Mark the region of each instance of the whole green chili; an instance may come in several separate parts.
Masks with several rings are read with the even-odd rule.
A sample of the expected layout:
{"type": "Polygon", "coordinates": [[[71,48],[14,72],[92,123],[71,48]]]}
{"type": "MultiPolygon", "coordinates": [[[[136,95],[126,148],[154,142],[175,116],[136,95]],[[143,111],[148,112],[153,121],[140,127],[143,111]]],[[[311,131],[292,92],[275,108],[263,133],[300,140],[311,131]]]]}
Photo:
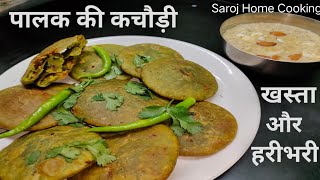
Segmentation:
{"type": "Polygon", "coordinates": [[[84,75],[79,77],[80,78],[94,78],[102,76],[108,72],[111,68],[112,61],[108,53],[102,48],[98,46],[92,46],[92,47],[99,56],[101,59],[103,64],[103,68],[99,71],[94,73],[84,75]]]}
{"type": "Polygon", "coordinates": [[[0,134],[0,138],[3,138],[15,135],[26,130],[38,122],[45,116],[53,109],[59,104],[70,96],[73,92],[73,90],[68,89],[64,89],[57,94],[53,96],[45,102],[34,112],[26,119],[13,129],[0,134]]]}
{"type": "MultiPolygon", "coordinates": [[[[88,131],[93,132],[119,132],[124,131],[141,128],[151,126],[157,124],[166,120],[170,119],[170,116],[168,112],[165,112],[160,115],[156,117],[153,118],[143,119],[129,123],[125,124],[112,126],[94,127],[89,129],[88,131]]],[[[182,106],[186,108],[188,108],[194,104],[195,104],[196,100],[194,98],[190,97],[188,98],[187,98],[183,101],[177,104],[176,106],[182,106]]]]}

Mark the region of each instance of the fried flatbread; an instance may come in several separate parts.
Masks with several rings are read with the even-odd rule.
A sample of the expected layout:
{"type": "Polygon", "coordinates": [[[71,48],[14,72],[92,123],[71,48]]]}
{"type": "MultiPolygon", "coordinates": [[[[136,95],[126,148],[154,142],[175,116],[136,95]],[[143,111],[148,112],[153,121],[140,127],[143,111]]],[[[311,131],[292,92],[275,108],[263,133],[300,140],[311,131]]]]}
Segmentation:
{"type": "Polygon", "coordinates": [[[177,160],[179,147],[177,139],[170,128],[161,124],[155,126],[131,132],[123,135],[110,137],[106,139],[112,152],[117,158],[117,160],[111,164],[105,167],[99,167],[94,165],[93,167],[83,171],[71,179],[92,180],[125,180],[129,179],[150,180],[163,180],[167,178],[173,170],[177,160]]]}
{"type": "Polygon", "coordinates": [[[118,80],[107,80],[100,83],[91,85],[84,90],[81,95],[78,99],[76,104],[71,111],[78,117],[83,118],[85,122],[92,125],[99,126],[116,125],[123,124],[139,120],[138,114],[144,107],[156,105],[162,106],[167,105],[168,101],[154,95],[154,99],[147,100],[142,97],[137,95],[133,95],[127,92],[124,87],[130,81],[118,80]],[[111,93],[115,93],[122,96],[124,100],[122,105],[115,111],[108,110],[106,107],[106,101],[95,101],[91,98],[100,93],[102,94],[111,93]]]}
{"type": "MultiPolygon", "coordinates": [[[[103,67],[103,64],[101,58],[97,54],[92,47],[88,46],[87,45],[81,55],[77,57],[77,62],[75,66],[73,68],[70,74],[73,79],[80,81],[81,81],[87,78],[82,78],[82,77],[101,71],[103,67]]],[[[119,53],[125,46],[118,45],[112,44],[99,44],[98,46],[102,47],[108,54],[111,58],[118,55],[119,53]]],[[[129,77],[128,76],[128,75],[118,75],[117,78],[129,77]]]]}
{"type": "Polygon", "coordinates": [[[46,159],[46,154],[54,148],[72,143],[76,141],[84,142],[92,140],[98,140],[102,138],[99,135],[91,132],[87,132],[87,128],[75,128],[67,126],[57,126],[52,128],[31,133],[23,136],[16,140],[11,144],[0,152],[0,157],[1,161],[0,166],[0,179],[6,180],[21,179],[64,179],[72,176],[78,173],[82,170],[90,166],[94,161],[93,155],[88,151],[84,149],[80,149],[80,155],[75,159],[68,163],[63,157],[59,156],[52,158],[46,159]],[[40,151],[40,155],[33,164],[28,165],[27,160],[28,156],[35,151],[40,151]]]}
{"type": "Polygon", "coordinates": [[[141,67],[137,66],[135,63],[135,58],[144,57],[152,61],[164,59],[168,59],[172,60],[179,59],[183,59],[182,55],[179,54],[179,53],[172,49],[168,47],[163,46],[156,44],[150,44],[146,43],[144,44],[138,44],[125,48],[120,52],[119,57],[120,60],[123,61],[121,68],[127,73],[135,77],[140,78],[141,76],[141,67]]]}
{"type": "Polygon", "coordinates": [[[45,87],[55,81],[60,80],[65,78],[71,70],[76,62],[74,57],[80,55],[87,42],[83,35],[77,35],[72,37],[66,38],[58,41],[46,48],[42,51],[32,60],[22,78],[21,79],[21,83],[25,85],[33,83],[40,87],[45,87]]]}
{"type": "MultiPolygon", "coordinates": [[[[8,129],[12,129],[15,127],[33,113],[38,107],[52,96],[56,94],[60,91],[71,86],[67,84],[53,84],[45,89],[33,88],[26,88],[21,85],[11,87],[0,91],[0,128],[8,129]]],[[[57,121],[53,119],[49,113],[41,120],[30,128],[27,130],[31,131],[35,131],[48,128],[57,125],[57,121]]]]}
{"type": "Polygon", "coordinates": [[[199,122],[203,123],[203,129],[200,133],[191,135],[185,133],[182,137],[178,137],[180,146],[179,154],[183,156],[194,156],[209,155],[217,152],[222,149],[230,143],[235,138],[237,131],[237,123],[234,117],[230,112],[223,108],[217,105],[213,104],[209,102],[199,102],[190,108],[190,112],[194,114],[194,119],[199,122]]]}
{"type": "Polygon", "coordinates": [[[188,97],[192,97],[199,101],[204,100],[213,96],[216,92],[218,88],[218,85],[214,76],[207,70],[201,66],[193,62],[185,60],[177,60],[173,61],[169,59],[165,59],[160,61],[153,61],[147,64],[142,68],[141,77],[146,86],[158,94],[164,97],[177,100],[183,100],[188,97]]]}

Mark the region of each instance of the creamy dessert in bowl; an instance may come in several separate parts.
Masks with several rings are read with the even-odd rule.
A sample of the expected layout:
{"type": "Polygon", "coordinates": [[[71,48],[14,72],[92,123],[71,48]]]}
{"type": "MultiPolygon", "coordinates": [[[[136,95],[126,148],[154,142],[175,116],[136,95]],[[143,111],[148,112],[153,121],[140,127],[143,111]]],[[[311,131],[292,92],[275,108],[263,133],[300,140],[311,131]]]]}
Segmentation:
{"type": "Polygon", "coordinates": [[[301,75],[301,73],[310,72],[315,69],[320,65],[320,48],[317,47],[320,42],[320,22],[314,19],[294,14],[278,13],[248,13],[234,16],[224,21],[220,28],[220,33],[224,40],[224,49],[227,56],[233,61],[239,64],[247,67],[257,72],[265,74],[290,76],[293,75],[301,75]]]}
{"type": "Polygon", "coordinates": [[[278,23],[268,23],[260,22],[258,23],[240,24],[232,28],[227,30],[223,35],[226,41],[230,43],[237,48],[247,53],[265,58],[281,61],[285,61],[292,62],[296,61],[303,62],[311,62],[320,60],[320,49],[318,45],[320,44],[320,36],[312,31],[295,26],[278,23]]]}

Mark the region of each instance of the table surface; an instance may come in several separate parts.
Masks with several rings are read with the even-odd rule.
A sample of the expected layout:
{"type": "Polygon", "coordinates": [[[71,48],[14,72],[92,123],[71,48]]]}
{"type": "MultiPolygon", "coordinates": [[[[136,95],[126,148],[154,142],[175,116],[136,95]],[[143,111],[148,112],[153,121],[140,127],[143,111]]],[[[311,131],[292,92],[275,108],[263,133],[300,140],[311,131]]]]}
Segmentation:
{"type": "MultiPolygon", "coordinates": [[[[72,36],[76,34],[83,34],[87,39],[91,38],[118,35],[144,35],[164,37],[181,40],[192,43],[210,50],[219,54],[227,58],[223,51],[223,46],[222,39],[219,33],[219,27],[224,20],[234,15],[229,13],[219,14],[215,14],[211,12],[211,7],[212,3],[217,3],[223,5],[232,5],[231,1],[210,1],[205,2],[193,0],[183,1],[185,0],[169,1],[170,0],[146,1],[141,0],[135,1],[129,1],[119,0],[111,2],[107,1],[92,0],[88,1],[82,0],[74,1],[78,3],[67,3],[61,0],[47,1],[41,4],[38,0],[28,0],[35,6],[25,5],[20,5],[18,11],[34,11],[38,12],[47,11],[71,12],[73,14],[78,11],[83,11],[86,5],[92,4],[97,6],[106,13],[103,24],[103,28],[91,28],[87,29],[75,24],[76,20],[72,16],[70,26],[64,29],[54,28],[45,29],[41,28],[20,29],[10,23],[10,18],[7,13],[0,15],[0,74],[19,62],[32,55],[37,53],[53,42],[62,38],[72,36]],[[162,11],[163,6],[169,4],[174,6],[175,10],[179,12],[177,19],[177,28],[173,29],[167,28],[166,33],[161,33],[160,29],[143,29],[139,27],[133,26],[121,29],[110,24],[109,11],[142,11],[144,4],[148,4],[155,10],[162,11]]],[[[303,146],[306,141],[310,139],[315,141],[319,146],[320,142],[320,112],[319,93],[316,92],[316,104],[303,104],[293,103],[271,104],[266,102],[260,96],[261,108],[262,112],[260,125],[257,136],[251,146],[267,146],[271,140],[278,140],[282,146],[303,146]],[[282,111],[288,111],[291,117],[302,117],[303,119],[301,126],[302,132],[281,133],[269,131],[265,125],[269,120],[270,117],[280,117],[282,111]]],[[[265,161],[257,167],[252,162],[252,153],[249,148],[244,156],[232,167],[217,179],[226,180],[231,179],[244,180],[251,179],[298,180],[307,179],[305,180],[320,179],[320,167],[319,163],[308,163],[303,160],[299,163],[284,157],[281,163],[265,161]]],[[[259,95],[261,94],[260,87],[316,87],[320,90],[320,70],[316,70],[298,77],[290,78],[272,77],[255,73],[236,64],[248,77],[254,85],[259,95]]],[[[302,14],[319,20],[320,16],[309,14],[302,14]]],[[[257,5],[271,5],[272,1],[260,3],[257,5]]],[[[316,5],[320,5],[317,1],[311,2],[308,4],[316,5]]],[[[281,1],[289,5],[294,5],[288,1],[281,1]]],[[[254,5],[254,1],[250,1],[246,1],[246,5],[250,2],[254,5]]],[[[11,11],[17,10],[14,7],[11,11]]]]}

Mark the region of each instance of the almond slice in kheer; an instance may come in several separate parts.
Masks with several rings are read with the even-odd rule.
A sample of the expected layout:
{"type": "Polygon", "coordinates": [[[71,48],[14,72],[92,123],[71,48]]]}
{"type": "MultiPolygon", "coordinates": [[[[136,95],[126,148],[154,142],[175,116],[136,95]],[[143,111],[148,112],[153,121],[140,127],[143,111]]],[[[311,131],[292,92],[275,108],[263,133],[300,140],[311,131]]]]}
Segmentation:
{"type": "Polygon", "coordinates": [[[255,44],[259,44],[258,45],[267,47],[270,46],[274,46],[278,43],[273,42],[263,41],[259,41],[255,44]]]}

